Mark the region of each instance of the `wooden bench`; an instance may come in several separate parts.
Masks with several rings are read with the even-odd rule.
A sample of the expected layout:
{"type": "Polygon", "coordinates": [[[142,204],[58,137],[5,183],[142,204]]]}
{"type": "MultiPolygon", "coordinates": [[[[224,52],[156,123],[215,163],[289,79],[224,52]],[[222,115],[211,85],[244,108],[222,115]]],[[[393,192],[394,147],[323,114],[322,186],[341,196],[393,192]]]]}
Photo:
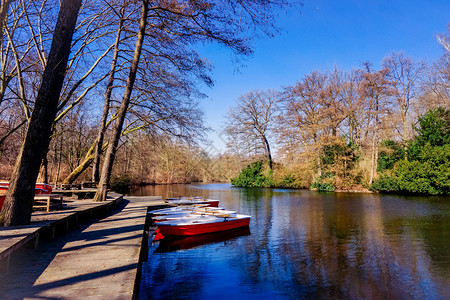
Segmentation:
{"type": "Polygon", "coordinates": [[[66,190],[70,190],[74,189],[79,190],[82,188],[81,184],[56,184],[55,187],[57,189],[66,190]]]}
{"type": "Polygon", "coordinates": [[[61,210],[63,206],[63,195],[59,194],[38,194],[40,195],[35,195],[33,208],[46,208],[46,212],[50,212],[50,208],[53,206],[57,206],[61,210]]]}
{"type": "Polygon", "coordinates": [[[82,188],[92,189],[96,189],[97,187],[97,183],[95,182],[90,182],[84,181],[86,182],[82,182],[81,187],[82,185],[82,188]]]}

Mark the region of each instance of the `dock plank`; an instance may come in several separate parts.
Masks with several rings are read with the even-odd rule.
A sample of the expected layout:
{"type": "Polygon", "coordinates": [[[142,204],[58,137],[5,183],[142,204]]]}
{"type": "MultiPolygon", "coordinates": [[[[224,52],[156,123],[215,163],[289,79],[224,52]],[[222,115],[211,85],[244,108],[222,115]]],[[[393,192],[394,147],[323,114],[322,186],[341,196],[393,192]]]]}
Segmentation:
{"type": "Polygon", "coordinates": [[[5,284],[5,288],[0,288],[0,294],[4,295],[6,299],[24,298],[55,299],[132,299],[137,274],[147,208],[151,206],[165,205],[160,197],[124,197],[122,208],[108,216],[91,224],[84,228],[67,234],[55,247],[54,254],[43,263],[31,263],[30,265],[40,266],[43,270],[35,271],[23,271],[27,274],[35,274],[28,282],[21,282],[17,277],[18,282],[11,282],[11,278],[4,278],[0,273],[0,280],[5,284]]]}

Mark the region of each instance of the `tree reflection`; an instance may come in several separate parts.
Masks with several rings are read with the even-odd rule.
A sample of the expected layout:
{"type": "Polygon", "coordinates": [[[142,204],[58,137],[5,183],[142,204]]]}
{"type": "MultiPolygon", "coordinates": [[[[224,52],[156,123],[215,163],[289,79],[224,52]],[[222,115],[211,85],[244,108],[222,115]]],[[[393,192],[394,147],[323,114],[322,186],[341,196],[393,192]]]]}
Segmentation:
{"type": "Polygon", "coordinates": [[[183,252],[173,252],[166,256],[150,255],[152,267],[151,275],[178,282],[174,277],[188,273],[209,284],[194,286],[198,293],[188,294],[197,297],[220,287],[228,287],[223,295],[250,295],[254,297],[313,298],[444,298],[450,294],[450,276],[448,258],[450,254],[450,205],[442,202],[412,201],[391,195],[318,193],[304,190],[285,190],[226,188],[209,190],[203,186],[202,191],[209,197],[220,198],[222,205],[229,209],[252,215],[250,227],[251,235],[238,237],[226,243],[213,243],[183,252]],[[216,271],[227,276],[211,274],[216,271]]]}

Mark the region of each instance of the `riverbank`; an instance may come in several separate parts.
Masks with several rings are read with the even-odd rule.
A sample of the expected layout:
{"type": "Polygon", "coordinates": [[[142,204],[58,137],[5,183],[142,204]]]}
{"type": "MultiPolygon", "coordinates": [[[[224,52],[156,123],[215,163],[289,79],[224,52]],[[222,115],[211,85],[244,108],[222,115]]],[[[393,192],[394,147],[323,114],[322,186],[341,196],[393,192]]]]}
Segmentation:
{"type": "Polygon", "coordinates": [[[139,261],[142,250],[143,241],[147,236],[144,230],[148,207],[165,205],[160,197],[134,197],[115,194],[105,203],[94,202],[90,200],[75,200],[66,204],[65,210],[33,214],[32,225],[0,229],[1,251],[3,258],[3,270],[0,274],[0,293],[5,299],[30,298],[75,299],[90,297],[98,299],[118,298],[131,299],[138,288],[140,270],[139,261]],[[61,231],[72,230],[66,234],[60,235],[61,231]]]}

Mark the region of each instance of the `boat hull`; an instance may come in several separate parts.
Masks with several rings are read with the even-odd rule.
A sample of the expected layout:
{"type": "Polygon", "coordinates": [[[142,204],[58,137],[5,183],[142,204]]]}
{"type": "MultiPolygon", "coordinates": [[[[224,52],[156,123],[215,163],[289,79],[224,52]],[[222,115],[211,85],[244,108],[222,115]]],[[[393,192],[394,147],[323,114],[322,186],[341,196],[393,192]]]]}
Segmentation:
{"type": "Polygon", "coordinates": [[[182,225],[158,225],[159,230],[163,236],[190,236],[223,231],[249,226],[250,221],[250,217],[247,218],[231,219],[224,218],[224,221],[220,222],[205,223],[182,225]]]}

